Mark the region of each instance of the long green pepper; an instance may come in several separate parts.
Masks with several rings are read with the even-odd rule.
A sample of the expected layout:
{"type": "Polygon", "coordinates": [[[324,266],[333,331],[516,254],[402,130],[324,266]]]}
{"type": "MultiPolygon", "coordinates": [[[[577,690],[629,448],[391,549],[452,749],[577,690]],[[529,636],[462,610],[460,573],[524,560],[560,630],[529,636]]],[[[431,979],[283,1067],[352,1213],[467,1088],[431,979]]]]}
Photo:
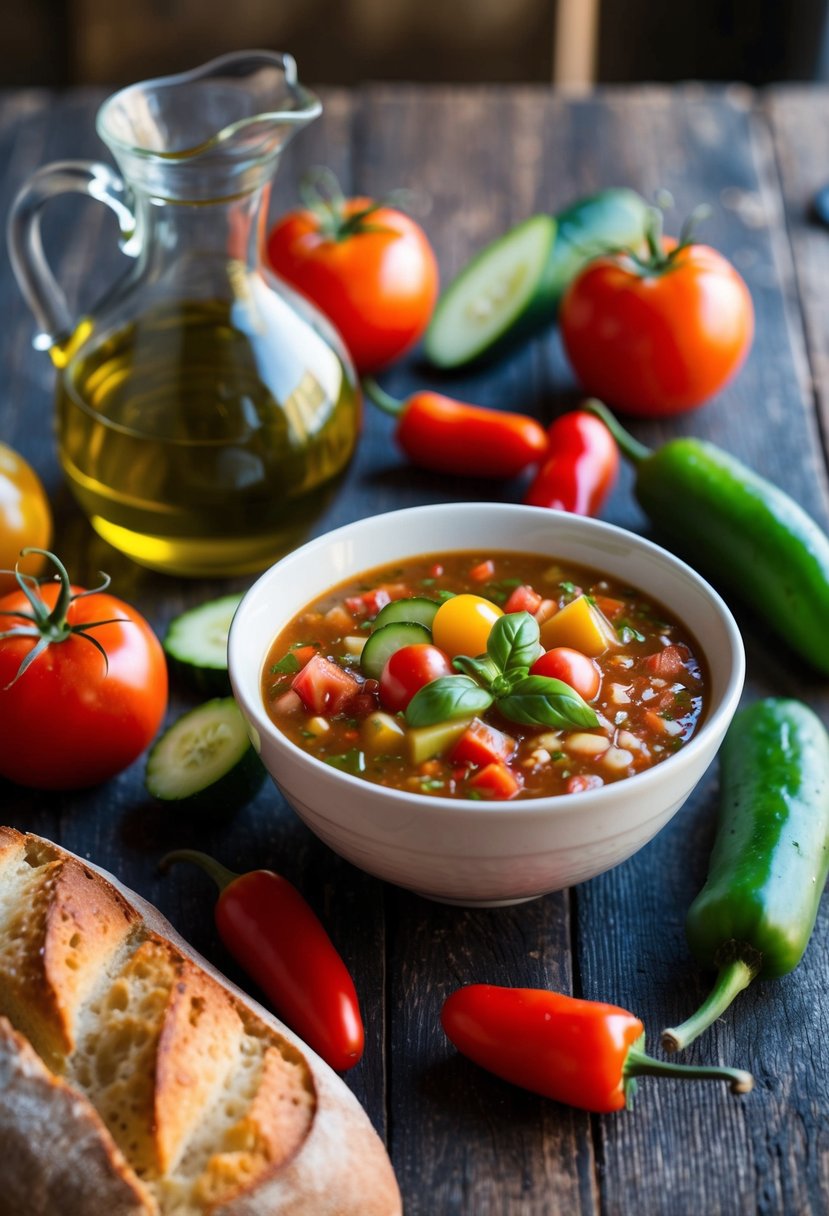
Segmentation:
{"type": "Polygon", "coordinates": [[[590,400],[584,407],[605,421],[623,453],[636,467],[635,491],[637,499],[654,524],[680,552],[717,583],[743,600],[787,643],[821,673],[829,676],[829,536],[791,497],[713,443],[690,437],[675,438],[654,451],[644,446],[627,433],[602,403],[590,400]]]}
{"type": "Polygon", "coordinates": [[[718,826],[706,884],[689,909],[685,929],[692,951],[702,964],[719,970],[711,994],[696,1013],[680,1025],[663,1031],[662,1042],[666,1050],[682,1049],[710,1026],[753,979],[780,977],[797,967],[812,933],[829,868],[829,736],[819,718],[804,704],[793,699],[770,698],[756,702],[736,715],[728,731],[720,755],[720,809],[718,826]]]}

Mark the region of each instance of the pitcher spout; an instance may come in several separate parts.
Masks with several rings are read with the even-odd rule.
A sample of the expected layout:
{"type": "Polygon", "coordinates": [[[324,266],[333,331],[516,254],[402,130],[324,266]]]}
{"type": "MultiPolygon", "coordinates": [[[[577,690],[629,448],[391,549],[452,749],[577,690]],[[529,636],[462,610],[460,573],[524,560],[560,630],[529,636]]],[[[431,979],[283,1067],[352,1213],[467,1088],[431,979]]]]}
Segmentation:
{"type": "Polygon", "coordinates": [[[192,70],[131,85],[114,94],[102,105],[97,117],[97,133],[109,147],[130,185],[164,199],[199,201],[216,195],[223,177],[220,193],[251,189],[272,174],[276,158],[293,134],[322,113],[320,98],[299,83],[295,61],[289,54],[265,51],[249,51],[227,54],[192,70]]]}

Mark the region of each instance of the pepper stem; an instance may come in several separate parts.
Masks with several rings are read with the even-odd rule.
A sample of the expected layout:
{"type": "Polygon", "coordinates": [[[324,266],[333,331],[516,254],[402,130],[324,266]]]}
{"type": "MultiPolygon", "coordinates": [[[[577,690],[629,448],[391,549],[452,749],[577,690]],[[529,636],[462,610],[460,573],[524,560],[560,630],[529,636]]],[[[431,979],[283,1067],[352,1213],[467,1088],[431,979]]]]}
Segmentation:
{"type": "Polygon", "coordinates": [[[649,457],[652,453],[651,449],[642,444],[623,428],[605,404],[594,397],[585,401],[582,408],[598,417],[607,427],[625,457],[636,465],[649,457]]]}
{"type": "Polygon", "coordinates": [[[362,377],[361,385],[365,394],[378,408],[394,417],[399,417],[405,408],[405,403],[387,393],[372,377],[362,377]]]}
{"type": "Polygon", "coordinates": [[[164,856],[159,863],[159,868],[164,874],[170,865],[180,862],[190,862],[195,864],[208,874],[217,884],[221,892],[239,877],[238,873],[231,871],[216,860],[203,852],[187,849],[173,850],[164,856]]]}
{"type": "Polygon", "coordinates": [[[755,1084],[752,1074],[744,1070],[721,1066],[693,1066],[658,1060],[649,1055],[635,1043],[629,1050],[625,1062],[623,1072],[626,1100],[628,1105],[632,1104],[632,1099],[635,1088],[635,1078],[644,1075],[679,1078],[689,1080],[723,1080],[728,1082],[732,1093],[749,1093],[755,1084]]]}
{"type": "Polygon", "coordinates": [[[685,1048],[720,1017],[740,992],[748,986],[757,974],[757,966],[738,958],[731,961],[720,968],[715,984],[707,998],[696,1012],[679,1026],[665,1029],[662,1033],[661,1042],[666,1051],[673,1052],[685,1048]]]}

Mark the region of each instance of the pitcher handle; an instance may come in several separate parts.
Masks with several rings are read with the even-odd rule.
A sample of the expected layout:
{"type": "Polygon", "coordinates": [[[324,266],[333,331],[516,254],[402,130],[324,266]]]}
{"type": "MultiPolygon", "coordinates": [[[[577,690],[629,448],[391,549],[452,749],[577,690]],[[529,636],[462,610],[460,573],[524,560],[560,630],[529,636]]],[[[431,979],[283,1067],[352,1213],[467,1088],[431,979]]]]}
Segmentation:
{"type": "Polygon", "coordinates": [[[85,194],[106,204],[116,215],[122,237],[121,249],[130,256],[137,256],[140,244],[136,231],[136,221],[129,192],[122,179],[105,163],[67,160],[46,165],[34,173],[15,198],[9,216],[7,232],[10,260],[20,288],[36,319],[39,331],[33,343],[37,349],[47,350],[67,340],[76,327],[66,299],[46,260],[40,232],[40,216],[45,204],[59,194],[70,192],[85,194]]]}

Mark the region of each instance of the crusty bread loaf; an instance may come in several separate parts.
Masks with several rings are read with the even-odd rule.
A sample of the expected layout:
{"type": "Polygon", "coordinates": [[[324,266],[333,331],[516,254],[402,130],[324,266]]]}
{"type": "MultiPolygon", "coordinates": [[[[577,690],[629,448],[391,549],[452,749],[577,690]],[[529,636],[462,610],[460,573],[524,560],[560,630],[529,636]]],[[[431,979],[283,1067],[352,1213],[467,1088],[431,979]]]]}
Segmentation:
{"type": "Polygon", "coordinates": [[[109,875],[43,839],[0,826],[0,1216],[352,1216],[393,1216],[401,1210],[398,1189],[384,1148],[348,1087],[297,1037],[194,953],[155,909],[109,875]]]}

